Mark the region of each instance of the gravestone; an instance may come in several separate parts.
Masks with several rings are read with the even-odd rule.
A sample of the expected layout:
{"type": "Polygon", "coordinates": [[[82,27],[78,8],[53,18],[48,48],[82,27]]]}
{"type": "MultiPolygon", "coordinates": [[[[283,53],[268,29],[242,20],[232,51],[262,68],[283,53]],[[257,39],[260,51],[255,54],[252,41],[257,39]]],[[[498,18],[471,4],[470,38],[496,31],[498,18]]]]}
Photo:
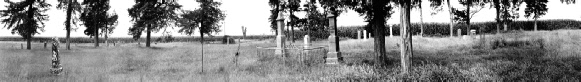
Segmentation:
{"type": "Polygon", "coordinates": [[[458,29],[457,32],[457,36],[460,37],[461,37],[461,29],[458,29]]]}
{"type": "MultiPolygon", "coordinates": [[[[327,16],[329,20],[329,28],[331,28],[330,31],[330,35],[328,39],[329,41],[329,52],[327,54],[326,60],[326,64],[339,64],[342,59],[341,53],[339,47],[339,41],[338,37],[336,37],[337,30],[336,23],[336,16],[332,14],[328,14],[327,16]]],[[[334,9],[331,9],[331,11],[334,11],[334,9]]],[[[366,31],[363,32],[366,34],[366,31]]],[[[334,12],[329,12],[332,13],[334,12]]]]}
{"type": "Polygon", "coordinates": [[[303,40],[304,44],[303,43],[304,46],[302,47],[307,48],[310,46],[310,39],[309,35],[305,35],[303,38],[304,42],[303,40]]]}
{"type": "Polygon", "coordinates": [[[363,30],[363,34],[364,38],[363,36],[364,40],[367,40],[368,39],[367,34],[368,34],[366,30],[363,30]]]}
{"type": "Polygon", "coordinates": [[[50,70],[52,74],[57,74],[57,75],[61,73],[63,69],[61,64],[60,61],[60,57],[58,48],[59,46],[59,42],[58,38],[53,38],[54,42],[52,44],[52,50],[50,51],[54,52],[52,54],[51,68],[50,70]]]}
{"type": "Polygon", "coordinates": [[[360,40],[361,40],[361,31],[359,29],[357,32],[357,39],[360,40]]]}
{"type": "Polygon", "coordinates": [[[393,27],[390,25],[388,25],[390,33],[390,37],[393,37],[393,27]]]}
{"type": "Polygon", "coordinates": [[[475,35],[476,34],[476,30],[472,29],[471,31],[470,29],[470,35],[475,35]]]}
{"type": "Polygon", "coordinates": [[[284,20],[285,20],[283,16],[283,13],[281,12],[277,13],[279,14],[277,20],[276,18],[277,24],[278,30],[277,28],[278,33],[276,37],[276,39],[277,47],[275,51],[275,55],[280,56],[284,56],[286,54],[285,50],[286,46],[285,48],[285,41],[284,28],[285,24],[284,26],[284,20]]]}
{"type": "Polygon", "coordinates": [[[22,42],[21,44],[21,49],[24,49],[22,42]]]}

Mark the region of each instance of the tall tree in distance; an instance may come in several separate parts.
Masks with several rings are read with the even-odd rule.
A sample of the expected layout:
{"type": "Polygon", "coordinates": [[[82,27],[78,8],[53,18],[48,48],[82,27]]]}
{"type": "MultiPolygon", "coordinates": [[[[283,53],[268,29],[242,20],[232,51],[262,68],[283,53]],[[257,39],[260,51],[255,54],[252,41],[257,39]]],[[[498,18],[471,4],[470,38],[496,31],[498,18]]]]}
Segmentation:
{"type": "Polygon", "coordinates": [[[299,9],[301,0],[288,0],[288,3],[286,7],[288,7],[289,15],[290,13],[289,19],[290,17],[290,23],[286,23],[291,25],[289,25],[290,27],[290,34],[288,38],[290,38],[293,43],[295,42],[294,32],[294,28],[297,24],[297,20],[298,22],[299,18],[293,14],[295,13],[293,12],[300,11],[299,9]]]}
{"type": "Polygon", "coordinates": [[[181,17],[178,21],[178,26],[182,27],[181,28],[178,32],[188,35],[192,35],[193,34],[195,29],[197,28],[199,32],[201,40],[202,48],[202,73],[203,71],[203,53],[204,35],[211,35],[211,34],[216,32],[220,32],[220,22],[224,20],[225,19],[225,15],[219,7],[222,4],[219,2],[215,2],[212,0],[196,0],[196,2],[200,3],[200,8],[197,9],[193,11],[185,11],[185,13],[181,15],[181,17]]]}
{"type": "Polygon", "coordinates": [[[165,26],[170,26],[175,23],[178,16],[176,13],[182,6],[177,3],[176,0],[135,0],[135,5],[129,9],[128,8],[129,16],[131,17],[134,24],[133,26],[129,28],[129,35],[133,35],[134,39],[136,39],[140,38],[142,31],[146,31],[147,34],[146,39],[146,47],[150,47],[151,39],[151,32],[157,32],[161,29],[167,27],[165,26]]]}
{"type": "Polygon", "coordinates": [[[80,18],[83,23],[84,26],[88,28],[84,31],[84,34],[89,36],[95,38],[95,47],[98,47],[99,45],[99,40],[98,36],[100,35],[99,33],[99,29],[105,29],[106,25],[107,27],[108,19],[109,17],[107,12],[110,8],[109,3],[111,1],[107,0],[90,0],[82,2],[83,7],[83,11],[80,18]]]}
{"type": "Polygon", "coordinates": [[[454,10],[450,2],[450,0],[429,0],[430,2],[430,8],[431,6],[432,10],[434,10],[437,12],[432,12],[432,15],[434,15],[438,12],[443,10],[443,4],[447,4],[448,11],[450,16],[449,28],[450,32],[449,31],[450,37],[453,37],[454,31],[453,26],[454,28],[454,17],[453,10],[454,10]]]}
{"type": "Polygon", "coordinates": [[[525,0],[526,5],[527,3],[525,10],[525,17],[530,18],[534,19],[534,31],[537,31],[538,27],[537,23],[537,19],[546,14],[548,10],[547,6],[548,0],[525,0]]]}
{"type": "Polygon", "coordinates": [[[70,31],[74,29],[72,27],[71,29],[71,24],[75,25],[75,27],[77,23],[76,22],[80,20],[76,17],[77,12],[78,13],[80,13],[81,9],[81,6],[79,2],[76,1],[78,0],[58,0],[59,4],[57,5],[57,9],[65,10],[67,14],[66,15],[66,20],[64,24],[65,24],[66,36],[66,49],[68,50],[72,49],[70,47],[70,31]]]}
{"type": "Polygon", "coordinates": [[[102,33],[106,33],[104,34],[103,34],[105,39],[105,43],[108,47],[109,43],[108,45],[108,37],[112,32],[113,34],[113,31],[117,25],[118,23],[117,18],[118,20],[118,16],[115,12],[111,14],[107,14],[107,20],[105,28],[102,31],[102,33]]]}
{"type": "Polygon", "coordinates": [[[520,8],[520,4],[523,2],[520,0],[501,0],[500,3],[500,18],[504,28],[503,30],[506,31],[508,31],[508,23],[509,23],[518,18],[519,18],[519,14],[518,12],[520,8]]]}
{"type": "Polygon", "coordinates": [[[43,21],[47,21],[49,16],[45,13],[51,5],[45,2],[45,0],[25,0],[18,2],[13,2],[9,0],[5,0],[3,1],[9,4],[6,6],[7,10],[0,10],[0,17],[2,18],[1,21],[5,28],[10,29],[12,34],[18,34],[24,38],[27,42],[27,49],[30,50],[31,48],[31,41],[32,37],[36,34],[39,34],[39,31],[43,32],[45,26],[43,21]]]}
{"type": "Polygon", "coordinates": [[[466,7],[464,10],[462,10],[454,8],[452,9],[454,16],[454,21],[458,22],[459,23],[463,23],[467,25],[466,30],[467,30],[466,33],[468,34],[470,33],[470,29],[472,29],[470,23],[471,25],[471,20],[474,15],[479,12],[483,9],[484,9],[485,5],[488,2],[484,0],[460,0],[459,3],[466,7]]]}

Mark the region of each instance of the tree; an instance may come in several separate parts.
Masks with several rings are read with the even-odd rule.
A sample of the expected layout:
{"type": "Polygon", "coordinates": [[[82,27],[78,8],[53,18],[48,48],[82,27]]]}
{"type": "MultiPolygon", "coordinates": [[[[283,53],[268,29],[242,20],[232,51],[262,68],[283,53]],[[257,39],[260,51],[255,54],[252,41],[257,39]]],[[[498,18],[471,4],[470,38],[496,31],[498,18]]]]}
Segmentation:
{"type": "Polygon", "coordinates": [[[459,0],[460,4],[461,4],[467,8],[465,10],[461,10],[454,8],[452,8],[452,9],[454,16],[454,21],[459,22],[457,23],[462,23],[467,24],[466,31],[467,34],[470,33],[471,26],[470,23],[471,23],[470,21],[474,15],[483,9],[484,9],[485,3],[487,3],[487,1],[483,0],[459,0]],[[471,10],[472,9],[474,10],[471,10]]]}
{"type": "Polygon", "coordinates": [[[109,45],[108,42],[108,35],[109,37],[110,33],[113,33],[113,31],[117,25],[118,23],[117,18],[118,20],[118,15],[115,13],[111,13],[113,14],[107,14],[107,19],[106,26],[102,31],[104,34],[105,32],[104,36],[106,45],[108,46],[109,45]]]}
{"type": "Polygon", "coordinates": [[[111,30],[106,27],[112,24],[112,22],[116,21],[116,17],[115,20],[112,20],[113,17],[108,14],[107,12],[110,8],[109,4],[110,0],[88,0],[90,1],[86,1],[82,2],[83,7],[83,11],[80,18],[83,23],[83,25],[88,28],[84,31],[84,34],[95,38],[95,47],[99,47],[99,40],[98,36],[100,35],[99,33],[99,29],[104,30],[111,30]]]}
{"type": "MultiPolygon", "coordinates": [[[[276,30],[277,28],[277,24],[276,20],[278,16],[279,11],[280,12],[279,8],[281,7],[281,1],[279,0],[269,0],[269,7],[270,5],[272,9],[270,10],[271,12],[271,16],[270,14],[269,20],[271,24],[270,26],[272,30],[276,30]]],[[[278,34],[278,31],[275,31],[275,34],[278,34]]]]}
{"type": "Polygon", "coordinates": [[[401,13],[400,11],[401,19],[400,17],[401,22],[400,26],[401,30],[402,43],[400,47],[401,51],[400,50],[401,64],[402,74],[406,74],[410,72],[409,68],[411,67],[411,63],[412,63],[410,59],[413,56],[412,39],[410,20],[410,18],[411,4],[414,3],[418,2],[420,0],[397,0],[399,1],[394,2],[400,6],[401,13]]]}
{"type": "Polygon", "coordinates": [[[32,37],[36,34],[40,34],[39,31],[43,32],[45,26],[43,21],[49,20],[48,19],[48,15],[44,13],[51,5],[45,2],[45,0],[26,0],[18,2],[13,2],[9,0],[4,0],[4,2],[8,3],[8,6],[6,6],[7,10],[1,10],[0,13],[2,20],[1,22],[3,23],[5,28],[10,29],[12,34],[18,34],[27,40],[27,49],[30,50],[31,48],[31,41],[32,37]]]}
{"type": "MultiPolygon", "coordinates": [[[[200,33],[202,48],[202,68],[203,66],[203,53],[204,35],[211,35],[211,34],[216,32],[220,32],[220,24],[219,22],[223,21],[225,19],[225,15],[219,7],[222,4],[219,2],[215,2],[212,0],[195,0],[200,4],[200,8],[197,9],[193,11],[185,11],[185,14],[182,14],[180,19],[178,20],[178,24],[181,28],[178,32],[188,35],[192,35],[193,34],[195,29],[198,28],[199,33],[200,33]]],[[[202,71],[203,73],[203,68],[202,71]]]]}
{"type": "MultiPolygon", "coordinates": [[[[450,0],[429,0],[430,2],[430,7],[434,10],[438,11],[442,11],[443,9],[443,7],[442,7],[445,1],[448,7],[448,11],[450,15],[449,30],[450,30],[449,35],[450,33],[450,37],[452,37],[454,32],[453,30],[455,29],[453,29],[454,25],[454,21],[453,8],[450,3],[450,0]]],[[[432,15],[436,14],[436,12],[432,12],[432,15]]]]}
{"type": "MultiPolygon", "coordinates": [[[[317,9],[318,8],[316,5],[317,1],[315,0],[311,0],[306,3],[308,4],[305,4],[307,8],[305,11],[306,11],[306,19],[300,19],[304,21],[298,21],[301,22],[305,22],[305,23],[301,25],[304,25],[299,27],[303,27],[302,30],[306,30],[308,33],[306,34],[310,36],[313,30],[314,31],[319,32],[324,30],[326,25],[328,25],[328,22],[326,16],[317,9]]],[[[302,23],[297,23],[300,24],[302,23]]]]}
{"type": "Polygon", "coordinates": [[[500,12],[498,12],[496,13],[500,15],[500,22],[502,22],[504,29],[504,31],[507,31],[508,29],[508,23],[509,23],[518,18],[519,18],[519,13],[518,13],[520,5],[523,2],[520,0],[501,0],[500,3],[500,12]]]}
{"type": "Polygon", "coordinates": [[[132,8],[128,9],[129,15],[131,17],[134,24],[133,26],[129,28],[129,35],[133,35],[134,40],[135,39],[139,39],[143,31],[146,31],[147,34],[146,39],[146,47],[150,47],[151,40],[150,38],[152,30],[154,32],[158,32],[160,28],[161,29],[166,27],[167,26],[171,26],[177,19],[178,18],[176,12],[181,6],[175,1],[177,0],[135,0],[136,3],[132,8]]]}
{"type": "Polygon", "coordinates": [[[525,17],[530,18],[532,15],[532,19],[534,19],[534,31],[537,31],[538,28],[537,23],[537,19],[546,14],[548,10],[547,6],[548,0],[525,0],[526,5],[527,3],[525,10],[525,17]]]}
{"type": "Polygon", "coordinates": [[[65,30],[67,31],[66,36],[66,49],[69,50],[70,50],[70,31],[74,29],[75,28],[71,28],[71,24],[74,24],[76,27],[76,21],[80,20],[76,17],[77,12],[78,13],[80,13],[81,9],[81,6],[79,2],[76,1],[78,0],[58,0],[59,4],[57,5],[57,9],[65,10],[67,14],[66,15],[66,20],[64,24],[65,24],[65,30]],[[76,16],[73,16],[74,15],[76,16]]]}
{"type": "Polygon", "coordinates": [[[387,54],[385,46],[385,25],[387,18],[390,18],[393,13],[392,9],[394,5],[389,4],[390,2],[391,1],[381,0],[377,0],[367,1],[363,0],[363,1],[358,2],[355,4],[351,4],[350,8],[354,10],[364,17],[365,20],[371,22],[368,22],[371,27],[369,31],[373,33],[374,41],[374,46],[375,56],[379,59],[376,59],[376,62],[380,65],[385,65],[386,63],[387,58],[387,54]]]}

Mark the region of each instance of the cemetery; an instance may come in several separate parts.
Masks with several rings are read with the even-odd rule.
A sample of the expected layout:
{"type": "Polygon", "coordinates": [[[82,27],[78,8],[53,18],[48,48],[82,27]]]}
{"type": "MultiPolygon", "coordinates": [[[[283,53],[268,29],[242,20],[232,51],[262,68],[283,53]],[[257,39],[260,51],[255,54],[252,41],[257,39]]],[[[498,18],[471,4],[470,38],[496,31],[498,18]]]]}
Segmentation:
{"type": "MultiPolygon", "coordinates": [[[[397,1],[365,0],[357,1],[341,0],[337,1],[321,0],[306,1],[302,0],[268,0],[269,17],[264,16],[264,21],[257,23],[264,26],[251,25],[257,20],[249,19],[230,21],[241,18],[227,19],[228,16],[237,16],[242,11],[224,10],[232,7],[220,7],[223,1],[209,0],[195,0],[199,7],[192,10],[182,10],[184,3],[173,0],[150,1],[142,0],[135,0],[135,5],[123,10],[121,17],[109,7],[110,0],[94,1],[58,0],[57,9],[67,12],[68,16],[63,25],[66,35],[60,33],[56,36],[38,36],[46,30],[64,30],[60,27],[58,28],[30,23],[48,20],[42,9],[49,7],[45,1],[30,0],[26,3],[14,2],[7,0],[1,5],[10,5],[0,11],[2,23],[6,29],[16,36],[0,35],[0,82],[397,82],[523,82],[534,81],[576,82],[581,81],[581,26],[579,19],[549,19],[537,20],[540,15],[545,15],[548,10],[534,10],[538,7],[546,7],[548,0],[526,1],[461,1],[452,9],[448,0],[432,0],[423,3],[430,6],[429,10],[446,7],[451,10],[439,10],[451,16],[442,21],[439,17],[436,22],[424,22],[424,17],[417,23],[412,13],[417,13],[414,9],[418,8],[422,18],[422,0],[397,1]],[[475,13],[473,9],[483,9],[485,5],[496,9],[496,19],[492,21],[471,21],[475,13]],[[535,20],[524,20],[509,16],[524,2],[527,6],[526,16],[535,20]],[[344,25],[355,18],[340,18],[352,11],[360,17],[366,25],[344,25]],[[82,36],[70,37],[72,23],[82,22],[82,36]],[[77,18],[71,18],[71,13],[82,14],[77,18]],[[120,28],[118,18],[124,24],[131,24],[120,28]],[[23,16],[40,17],[36,19],[22,18],[23,16]],[[123,31],[123,37],[117,37],[119,31],[123,31]],[[395,24],[391,17],[397,17],[395,24]],[[265,34],[268,28],[272,34],[265,34]],[[24,11],[30,14],[15,13],[24,11]],[[231,24],[241,26],[225,26],[231,24]],[[226,12],[239,12],[226,14],[226,12]]],[[[561,0],[561,4],[575,4],[574,0],[561,0]]],[[[438,12],[428,12],[434,14],[438,12]]]]}

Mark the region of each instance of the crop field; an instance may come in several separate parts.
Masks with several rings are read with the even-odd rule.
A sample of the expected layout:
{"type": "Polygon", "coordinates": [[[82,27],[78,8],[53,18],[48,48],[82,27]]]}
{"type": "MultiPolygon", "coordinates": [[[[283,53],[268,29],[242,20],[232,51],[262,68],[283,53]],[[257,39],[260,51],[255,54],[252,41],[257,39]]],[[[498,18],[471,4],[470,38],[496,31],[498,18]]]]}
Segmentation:
{"type": "MultiPolygon", "coordinates": [[[[7,82],[36,81],[49,82],[166,82],[241,82],[260,82],[329,81],[342,80],[365,81],[393,81],[397,80],[416,81],[577,81],[581,80],[581,30],[557,30],[553,31],[543,31],[533,32],[525,31],[486,35],[483,43],[478,36],[454,37],[413,37],[413,44],[414,54],[412,58],[412,70],[409,75],[399,75],[399,50],[400,36],[386,37],[386,43],[390,65],[378,67],[373,64],[373,39],[366,40],[344,39],[340,42],[341,52],[345,61],[340,65],[326,65],[320,62],[304,61],[289,60],[270,54],[266,56],[258,56],[262,51],[257,47],[271,47],[276,45],[272,39],[253,39],[243,40],[240,44],[240,57],[234,56],[238,48],[238,44],[220,44],[210,43],[204,45],[203,66],[202,70],[202,45],[198,42],[188,42],[152,43],[152,48],[144,47],[144,43],[119,43],[115,46],[103,44],[99,47],[95,48],[92,43],[72,43],[72,50],[65,50],[62,42],[60,46],[61,61],[64,67],[64,73],[60,75],[53,75],[49,73],[51,50],[43,48],[43,43],[33,41],[32,50],[20,49],[21,44],[25,41],[0,41],[0,81],[7,82]],[[238,60],[235,64],[234,58],[238,60]]],[[[325,46],[327,41],[319,40],[312,43],[317,46],[325,46]]],[[[320,55],[326,54],[311,54],[314,60],[324,60],[320,55]]],[[[288,43],[294,45],[302,45],[301,39],[294,43],[288,43]]],[[[317,53],[327,53],[321,51],[317,53]]]]}

